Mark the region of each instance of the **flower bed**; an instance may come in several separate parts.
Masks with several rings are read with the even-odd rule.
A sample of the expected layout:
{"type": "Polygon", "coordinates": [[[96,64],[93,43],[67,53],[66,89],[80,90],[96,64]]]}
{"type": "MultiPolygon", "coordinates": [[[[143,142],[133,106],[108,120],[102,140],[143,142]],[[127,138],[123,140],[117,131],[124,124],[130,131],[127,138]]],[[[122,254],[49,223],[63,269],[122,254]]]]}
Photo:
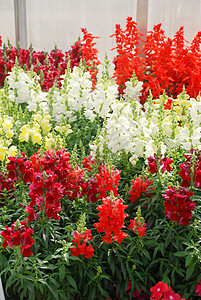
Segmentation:
{"type": "MultiPolygon", "coordinates": [[[[201,104],[198,84],[193,90],[193,94],[189,95],[187,87],[183,87],[184,77],[181,86],[174,81],[177,95],[170,89],[158,95],[154,89],[149,92],[147,99],[143,100],[149,83],[163,86],[157,75],[159,56],[167,45],[174,45],[169,55],[179,63],[174,55],[183,53],[187,56],[195,50],[185,48],[182,39],[183,34],[181,29],[173,41],[165,41],[164,34],[158,25],[148,37],[145,49],[145,61],[139,57],[138,63],[138,50],[134,50],[138,39],[135,23],[128,17],[126,30],[122,31],[117,25],[116,33],[118,53],[114,75],[117,83],[109,76],[109,63],[106,58],[98,73],[99,63],[93,41],[94,37],[83,28],[84,39],[76,47],[81,44],[83,62],[73,67],[67,63],[57,83],[51,82],[51,87],[41,85],[41,77],[32,70],[23,70],[17,60],[11,71],[7,75],[0,93],[0,160],[1,164],[0,183],[0,227],[1,231],[0,268],[4,289],[7,299],[114,299],[195,299],[201,295],[200,254],[200,244],[201,126],[201,104]],[[142,73],[147,78],[140,78],[140,71],[148,58],[148,47],[154,44],[156,57],[149,60],[155,74],[142,73]],[[129,66],[129,75],[121,71],[121,64],[132,63],[134,56],[136,65],[129,66]]],[[[192,58],[199,62],[198,35],[194,41],[197,55],[192,58]]],[[[173,61],[169,64],[164,63],[163,68],[173,66],[173,61]]]]}

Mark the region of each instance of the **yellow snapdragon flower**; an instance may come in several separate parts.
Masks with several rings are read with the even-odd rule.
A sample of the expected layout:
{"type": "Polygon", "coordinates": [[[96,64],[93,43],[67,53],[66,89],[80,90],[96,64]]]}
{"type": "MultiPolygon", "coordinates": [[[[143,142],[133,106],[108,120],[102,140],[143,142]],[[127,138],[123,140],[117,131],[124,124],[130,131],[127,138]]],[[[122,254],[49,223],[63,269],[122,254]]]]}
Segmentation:
{"type": "Polygon", "coordinates": [[[49,121],[51,118],[51,116],[47,114],[43,116],[38,113],[35,115],[34,116],[34,122],[39,124],[40,125],[42,129],[44,134],[46,135],[50,132],[51,128],[51,126],[49,122],[49,121]]]}
{"type": "Polygon", "coordinates": [[[50,131],[51,129],[51,126],[49,122],[49,121],[51,117],[48,115],[46,115],[42,120],[40,124],[43,131],[46,136],[50,131]]]}
{"type": "Polygon", "coordinates": [[[3,143],[0,143],[0,161],[4,161],[6,154],[7,151],[7,147],[4,146],[3,143]]]}
{"type": "Polygon", "coordinates": [[[39,145],[43,144],[42,143],[42,136],[40,132],[40,128],[38,124],[33,124],[35,125],[31,128],[30,133],[31,139],[34,145],[35,144],[37,143],[39,145]]]}
{"type": "Polygon", "coordinates": [[[17,154],[18,150],[16,146],[12,146],[8,149],[7,153],[7,157],[14,156],[17,154]]]}
{"type": "Polygon", "coordinates": [[[30,133],[30,125],[28,124],[24,125],[21,127],[21,132],[19,136],[19,141],[22,142],[26,141],[27,142],[29,141],[30,133]]]}
{"type": "Polygon", "coordinates": [[[14,133],[14,131],[10,129],[7,129],[6,132],[7,137],[9,138],[13,137],[14,133]]]}
{"type": "Polygon", "coordinates": [[[70,124],[68,124],[64,126],[59,126],[59,125],[55,127],[55,130],[62,134],[64,134],[66,137],[72,132],[70,124]]]}
{"type": "Polygon", "coordinates": [[[13,122],[14,122],[13,118],[8,116],[4,116],[4,120],[2,124],[4,130],[8,130],[12,128],[13,126],[13,122]]]}
{"type": "Polygon", "coordinates": [[[50,134],[48,134],[45,138],[45,149],[46,151],[51,149],[55,147],[56,143],[56,141],[53,136],[51,132],[50,134]]]}

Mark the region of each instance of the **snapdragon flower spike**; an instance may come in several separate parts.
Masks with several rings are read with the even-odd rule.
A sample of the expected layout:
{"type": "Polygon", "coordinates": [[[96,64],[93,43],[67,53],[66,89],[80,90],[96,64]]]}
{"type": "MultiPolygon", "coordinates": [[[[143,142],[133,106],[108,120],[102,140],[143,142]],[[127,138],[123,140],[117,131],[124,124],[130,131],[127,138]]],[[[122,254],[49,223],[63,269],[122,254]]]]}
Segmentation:
{"type": "Polygon", "coordinates": [[[151,295],[150,300],[162,300],[160,299],[167,300],[187,300],[184,298],[181,299],[181,296],[177,293],[174,292],[171,287],[167,285],[168,284],[161,281],[159,281],[155,286],[150,289],[151,293],[151,295]]]}
{"type": "Polygon", "coordinates": [[[124,220],[128,215],[124,213],[124,209],[125,209],[129,206],[127,205],[123,205],[123,200],[117,198],[113,196],[109,197],[107,197],[102,199],[103,204],[98,206],[97,209],[101,212],[98,214],[99,218],[99,222],[94,224],[94,227],[96,227],[98,232],[102,232],[105,234],[103,238],[101,240],[106,243],[111,243],[115,241],[116,241],[120,244],[121,244],[124,238],[128,236],[129,235],[121,230],[121,229],[125,227],[124,224],[124,220]]]}
{"type": "Polygon", "coordinates": [[[176,187],[168,187],[165,192],[166,193],[161,195],[164,197],[165,201],[163,204],[165,208],[165,215],[172,221],[176,221],[179,225],[181,224],[185,226],[189,224],[190,224],[190,220],[192,217],[192,210],[195,209],[195,204],[190,199],[190,197],[194,194],[186,188],[180,186],[178,190],[176,187]]]}
{"type": "Polygon", "coordinates": [[[129,223],[128,229],[132,229],[134,233],[138,234],[139,237],[144,236],[145,236],[145,232],[147,228],[146,223],[140,222],[137,223],[136,221],[136,217],[134,220],[130,220],[130,225],[129,223]]]}
{"type": "Polygon", "coordinates": [[[93,256],[94,254],[94,250],[89,241],[93,239],[92,235],[91,234],[91,230],[85,229],[85,230],[83,233],[81,229],[79,228],[78,227],[76,231],[74,231],[73,238],[75,238],[71,241],[74,243],[74,247],[72,247],[70,248],[71,252],[71,255],[74,256],[84,255],[86,257],[84,258],[89,258],[93,256]]]}
{"type": "Polygon", "coordinates": [[[191,181],[193,182],[194,180],[194,183],[197,188],[201,186],[201,151],[198,151],[194,149],[191,149],[190,152],[191,153],[183,156],[186,158],[186,161],[179,166],[180,170],[178,173],[182,179],[183,180],[181,184],[181,186],[188,187],[191,185],[191,181]],[[193,169],[192,171],[192,167],[193,165],[193,169]],[[194,153],[194,158],[193,156],[194,153]]]}
{"type": "Polygon", "coordinates": [[[11,248],[15,246],[20,246],[21,252],[24,257],[27,257],[32,255],[33,253],[30,249],[31,247],[34,243],[34,239],[30,237],[33,232],[33,230],[27,226],[27,221],[16,221],[15,223],[10,226],[12,227],[5,226],[6,230],[1,232],[1,236],[5,239],[2,245],[5,250],[7,246],[11,248]]]}
{"type": "Polygon", "coordinates": [[[134,180],[131,180],[132,184],[133,184],[129,193],[131,196],[129,198],[130,201],[133,202],[137,200],[141,197],[142,193],[146,193],[147,189],[152,183],[153,181],[146,179],[148,178],[142,179],[139,177],[134,180]]]}
{"type": "Polygon", "coordinates": [[[30,191],[29,196],[32,200],[29,204],[25,209],[29,214],[28,218],[30,222],[34,219],[38,220],[39,217],[34,208],[36,206],[37,211],[45,210],[46,215],[49,219],[53,217],[56,221],[59,217],[57,213],[61,211],[61,205],[59,201],[63,196],[62,185],[56,181],[58,176],[52,171],[47,170],[42,173],[36,171],[33,175],[33,179],[32,183],[29,187],[30,191]]]}
{"type": "Polygon", "coordinates": [[[114,166],[112,166],[111,171],[104,165],[100,165],[102,166],[99,166],[99,173],[95,174],[95,176],[97,179],[98,192],[100,193],[99,196],[99,198],[103,198],[108,196],[108,193],[112,191],[115,197],[119,196],[118,195],[117,190],[118,192],[118,185],[119,183],[121,170],[114,169],[114,166]]]}
{"type": "Polygon", "coordinates": [[[141,215],[141,207],[140,208],[139,206],[136,214],[136,218],[135,216],[134,220],[130,220],[130,225],[129,223],[128,229],[132,229],[134,233],[138,234],[139,237],[144,236],[145,236],[145,232],[147,228],[147,226],[145,225],[148,225],[144,222],[144,218],[141,215]]]}
{"type": "Polygon", "coordinates": [[[82,160],[82,164],[84,169],[89,172],[92,170],[92,166],[94,165],[98,165],[98,162],[94,159],[92,159],[92,156],[88,156],[86,157],[82,160]]]}

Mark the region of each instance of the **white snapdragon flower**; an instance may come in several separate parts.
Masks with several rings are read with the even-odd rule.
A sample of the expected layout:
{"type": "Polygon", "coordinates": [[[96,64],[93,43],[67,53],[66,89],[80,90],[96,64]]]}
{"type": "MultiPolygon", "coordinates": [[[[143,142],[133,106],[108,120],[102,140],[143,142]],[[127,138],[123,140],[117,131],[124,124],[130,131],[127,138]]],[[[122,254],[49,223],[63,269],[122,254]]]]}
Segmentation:
{"type": "Polygon", "coordinates": [[[124,94],[123,96],[125,100],[125,101],[129,101],[130,99],[134,99],[138,101],[140,101],[140,96],[142,95],[141,91],[143,87],[141,86],[143,86],[143,82],[137,81],[134,86],[133,83],[133,82],[129,80],[125,83],[126,87],[124,90],[124,94]]]}

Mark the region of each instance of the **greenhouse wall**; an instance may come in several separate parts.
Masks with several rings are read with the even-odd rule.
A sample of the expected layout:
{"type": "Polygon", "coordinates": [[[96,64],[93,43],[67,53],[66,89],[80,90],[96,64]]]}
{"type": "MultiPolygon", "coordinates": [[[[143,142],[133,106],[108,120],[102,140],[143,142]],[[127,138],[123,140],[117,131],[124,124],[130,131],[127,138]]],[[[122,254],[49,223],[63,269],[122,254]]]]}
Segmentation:
{"type": "MultiPolygon", "coordinates": [[[[0,34],[5,44],[8,38],[12,44],[17,44],[16,31],[16,9],[15,4],[18,2],[26,6],[26,25],[27,35],[26,48],[32,43],[35,50],[44,50],[49,51],[56,46],[66,52],[74,42],[80,37],[82,38],[81,28],[85,26],[90,33],[101,38],[97,40],[97,47],[99,51],[99,59],[103,59],[106,52],[110,58],[114,57],[114,53],[109,50],[115,46],[115,38],[108,37],[115,32],[115,24],[120,24],[124,28],[127,16],[131,16],[139,24],[139,28],[143,33],[152,29],[154,25],[161,23],[167,37],[173,37],[176,31],[182,26],[184,26],[185,39],[190,42],[201,28],[201,0],[106,0],[101,1],[89,0],[42,0],[0,0],[0,23],[1,27],[0,34]]],[[[21,46],[25,46],[21,42],[21,46]]]]}

